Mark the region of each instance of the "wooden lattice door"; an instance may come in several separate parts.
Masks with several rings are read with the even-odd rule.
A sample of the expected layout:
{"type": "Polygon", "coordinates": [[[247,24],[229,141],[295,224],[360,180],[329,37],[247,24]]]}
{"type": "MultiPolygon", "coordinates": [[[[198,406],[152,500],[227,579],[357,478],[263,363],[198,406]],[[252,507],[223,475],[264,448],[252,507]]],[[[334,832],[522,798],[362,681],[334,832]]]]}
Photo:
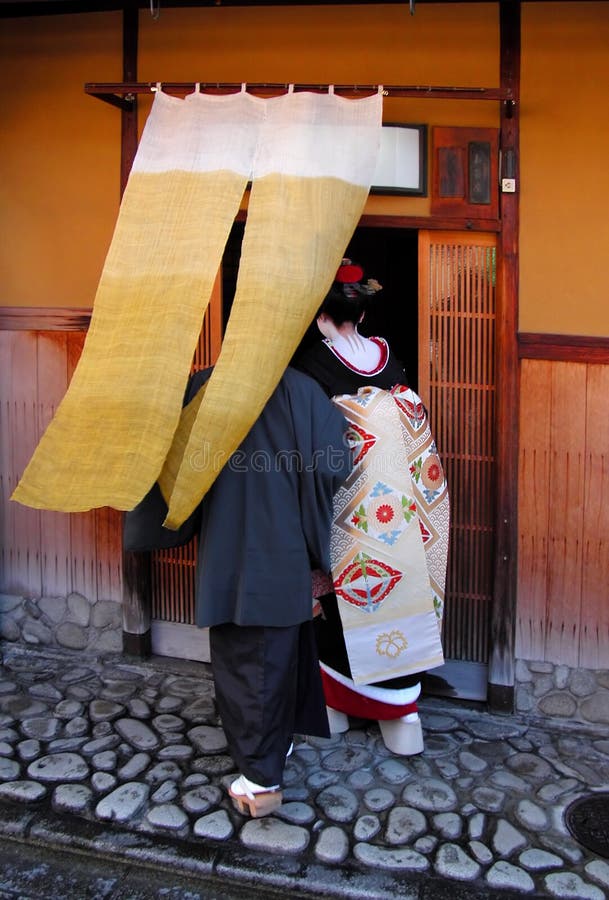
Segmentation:
{"type": "Polygon", "coordinates": [[[438,683],[449,683],[447,692],[481,700],[486,694],[486,667],[488,662],[493,580],[495,486],[495,363],[496,235],[490,234],[465,234],[454,232],[420,232],[419,241],[419,392],[428,408],[438,448],[446,470],[451,500],[451,526],[443,639],[447,665],[439,673],[438,683]]]}
{"type": "MultiPolygon", "coordinates": [[[[152,648],[154,653],[183,658],[208,660],[208,638],[194,624],[195,577],[197,558],[197,538],[182,547],[163,551],[154,551],[151,555],[151,592],[152,648]]],[[[214,364],[219,354],[222,338],[222,291],[220,275],[216,281],[204,320],[192,367],[193,372],[214,364]]]]}

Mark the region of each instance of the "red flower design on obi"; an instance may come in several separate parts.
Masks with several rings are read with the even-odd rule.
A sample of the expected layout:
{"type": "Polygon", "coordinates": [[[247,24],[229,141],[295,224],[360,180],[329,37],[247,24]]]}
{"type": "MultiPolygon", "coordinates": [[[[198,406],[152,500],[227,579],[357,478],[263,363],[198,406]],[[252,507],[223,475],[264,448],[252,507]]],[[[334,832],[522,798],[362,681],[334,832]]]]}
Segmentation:
{"type": "Polygon", "coordinates": [[[440,486],[443,480],[443,471],[438,455],[432,454],[426,460],[422,467],[421,474],[422,481],[426,487],[433,490],[437,490],[440,486]]]}
{"type": "Polygon", "coordinates": [[[394,510],[391,505],[387,504],[383,504],[376,508],[375,514],[378,521],[383,524],[387,524],[391,522],[395,516],[394,510]]]}

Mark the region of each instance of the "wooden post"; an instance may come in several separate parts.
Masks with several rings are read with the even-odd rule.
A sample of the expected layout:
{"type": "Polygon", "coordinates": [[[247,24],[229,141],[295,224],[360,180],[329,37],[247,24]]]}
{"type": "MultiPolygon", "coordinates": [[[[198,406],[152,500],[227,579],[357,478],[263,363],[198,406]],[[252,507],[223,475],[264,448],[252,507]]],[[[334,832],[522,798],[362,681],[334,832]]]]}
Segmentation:
{"type": "Polygon", "coordinates": [[[123,609],[123,649],[125,653],[138,656],[146,656],[150,654],[151,646],[150,587],[150,554],[123,552],[123,569],[122,573],[123,583],[122,605],[123,609]]]}
{"type": "MultiPolygon", "coordinates": [[[[121,152],[120,175],[120,193],[121,199],[124,192],[138,146],[138,108],[137,95],[133,94],[128,98],[130,109],[121,109],[121,152]]],[[[125,0],[123,8],[123,81],[129,83],[137,82],[138,36],[138,18],[139,12],[137,0],[125,0]]]]}
{"type": "MultiPolygon", "coordinates": [[[[125,653],[140,656],[149,655],[151,647],[150,586],[150,554],[123,552],[122,564],[123,649],[125,653]]],[[[130,98],[130,108],[121,110],[121,138],[120,193],[122,199],[137,149],[138,139],[138,115],[137,96],[130,98]]],[[[138,0],[125,0],[123,8],[123,81],[128,82],[137,82],[138,30],[138,0]]]]}
{"type": "Polygon", "coordinates": [[[497,332],[497,417],[496,453],[497,467],[496,553],[494,571],[494,592],[491,625],[491,656],[489,662],[489,705],[496,711],[512,712],[514,697],[514,658],[517,591],[517,540],[519,381],[517,337],[518,319],[518,277],[519,197],[519,109],[521,22],[521,5],[519,0],[500,0],[500,88],[511,93],[512,100],[502,102],[500,141],[502,168],[500,175],[500,210],[502,225],[499,241],[497,332]],[[514,185],[504,184],[501,178],[514,178],[514,185]]]}

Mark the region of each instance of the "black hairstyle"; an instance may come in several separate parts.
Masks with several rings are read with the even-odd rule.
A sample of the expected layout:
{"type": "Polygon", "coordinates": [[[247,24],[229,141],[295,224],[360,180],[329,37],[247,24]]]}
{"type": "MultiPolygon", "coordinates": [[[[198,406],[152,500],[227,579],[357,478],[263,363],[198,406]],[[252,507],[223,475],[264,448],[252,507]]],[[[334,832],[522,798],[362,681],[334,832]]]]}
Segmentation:
{"type": "Polygon", "coordinates": [[[346,285],[335,281],[324,299],[317,313],[316,318],[323,312],[329,316],[337,327],[346,322],[351,322],[356,325],[368,308],[370,296],[353,290],[353,285],[346,285]]]}
{"type": "Polygon", "coordinates": [[[367,310],[372,295],[381,289],[381,285],[373,279],[363,280],[363,270],[360,266],[345,258],[339,268],[335,280],[316,314],[316,318],[322,313],[326,313],[338,327],[345,322],[350,322],[356,325],[367,310]]]}

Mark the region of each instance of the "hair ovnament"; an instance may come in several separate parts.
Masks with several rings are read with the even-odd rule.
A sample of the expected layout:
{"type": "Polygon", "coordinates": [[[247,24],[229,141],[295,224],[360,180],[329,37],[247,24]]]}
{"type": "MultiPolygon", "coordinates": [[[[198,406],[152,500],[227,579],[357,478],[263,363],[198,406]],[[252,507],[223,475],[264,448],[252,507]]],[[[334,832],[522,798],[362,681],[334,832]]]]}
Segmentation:
{"type": "Polygon", "coordinates": [[[362,281],[364,273],[362,267],[345,258],[342,262],[336,274],[335,279],[317,314],[326,313],[338,327],[345,322],[358,323],[368,307],[371,297],[383,288],[376,279],[369,279],[365,282],[362,281]]]}

